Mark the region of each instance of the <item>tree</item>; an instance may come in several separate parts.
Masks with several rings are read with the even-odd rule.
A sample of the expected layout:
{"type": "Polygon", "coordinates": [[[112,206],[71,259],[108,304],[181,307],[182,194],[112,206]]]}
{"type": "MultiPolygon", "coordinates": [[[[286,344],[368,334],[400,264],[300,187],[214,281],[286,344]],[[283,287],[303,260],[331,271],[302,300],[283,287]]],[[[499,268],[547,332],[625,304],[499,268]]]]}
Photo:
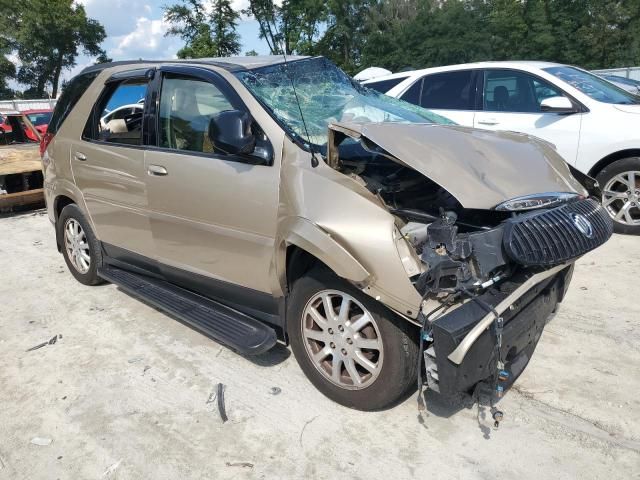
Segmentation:
{"type": "Polygon", "coordinates": [[[288,55],[296,53],[311,54],[319,35],[321,24],[326,20],[327,12],[327,3],[320,0],[283,0],[279,6],[271,0],[249,0],[249,6],[242,12],[246,15],[251,16],[258,22],[260,30],[259,37],[266,41],[272,55],[278,55],[284,53],[288,55]]]}
{"type": "Polygon", "coordinates": [[[210,0],[208,5],[199,0],[181,0],[182,2],[164,8],[165,20],[172,25],[165,34],[178,36],[185,41],[185,46],[178,51],[178,58],[224,57],[239,54],[242,48],[236,30],[240,15],[232,8],[230,0],[210,0]]]}
{"type": "Polygon", "coordinates": [[[258,56],[258,52],[253,49],[249,51],[247,51],[245,52],[245,56],[258,56]]]}
{"type": "Polygon", "coordinates": [[[87,17],[83,6],[72,0],[23,0],[19,2],[4,0],[0,5],[0,10],[3,14],[2,36],[16,53],[21,63],[17,76],[19,81],[30,86],[30,92],[38,96],[44,96],[46,84],[50,84],[52,88],[52,95],[56,97],[62,71],[73,67],[80,52],[92,56],[97,56],[104,53],[100,46],[106,35],[101,23],[87,17]]]}
{"type": "Polygon", "coordinates": [[[14,94],[13,90],[9,88],[7,81],[10,79],[15,78],[16,70],[14,64],[7,59],[6,55],[11,52],[9,47],[0,37],[0,100],[13,98],[14,94]]]}

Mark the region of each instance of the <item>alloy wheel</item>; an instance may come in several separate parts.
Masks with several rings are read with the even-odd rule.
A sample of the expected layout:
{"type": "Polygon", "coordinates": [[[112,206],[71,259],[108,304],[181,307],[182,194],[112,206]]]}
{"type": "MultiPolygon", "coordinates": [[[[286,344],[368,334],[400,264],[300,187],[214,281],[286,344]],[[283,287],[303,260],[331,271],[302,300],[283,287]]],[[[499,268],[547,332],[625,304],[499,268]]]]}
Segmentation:
{"type": "Polygon", "coordinates": [[[85,274],[89,271],[91,263],[90,253],[88,241],[85,233],[79,222],[76,219],[70,218],[66,221],[64,228],[64,238],[67,255],[75,269],[81,274],[85,274]]]}
{"type": "Polygon", "coordinates": [[[640,172],[636,171],[627,171],[619,174],[610,179],[604,187],[602,195],[602,204],[612,218],[616,221],[623,224],[635,226],[640,224],[640,172]]]}
{"type": "Polygon", "coordinates": [[[383,361],[383,344],[379,329],[373,316],[360,302],[346,293],[335,290],[323,290],[314,295],[308,302],[304,310],[301,325],[306,352],[317,370],[329,381],[342,388],[352,390],[364,389],[373,383],[381,372],[383,361]]]}

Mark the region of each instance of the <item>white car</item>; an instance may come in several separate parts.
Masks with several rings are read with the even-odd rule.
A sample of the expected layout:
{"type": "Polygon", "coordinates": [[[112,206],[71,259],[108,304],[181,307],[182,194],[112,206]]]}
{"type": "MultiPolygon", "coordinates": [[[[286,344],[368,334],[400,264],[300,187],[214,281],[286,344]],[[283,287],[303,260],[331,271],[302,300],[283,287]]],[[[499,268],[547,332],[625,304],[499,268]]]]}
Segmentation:
{"type": "Polygon", "coordinates": [[[124,122],[125,118],[135,114],[142,115],[144,108],[143,100],[142,100],[134,104],[126,104],[107,112],[102,116],[100,121],[102,130],[112,127],[111,122],[117,123],[119,121],[124,122]]]}
{"type": "MultiPolygon", "coordinates": [[[[494,130],[509,130],[533,135],[552,143],[567,162],[578,170],[597,179],[603,192],[602,203],[615,221],[616,232],[640,234],[640,98],[587,71],[571,66],[546,62],[514,61],[510,62],[483,62],[425,69],[379,77],[363,82],[365,86],[429,109],[463,126],[494,130]]],[[[523,171],[523,182],[528,174],[523,171]]]]}

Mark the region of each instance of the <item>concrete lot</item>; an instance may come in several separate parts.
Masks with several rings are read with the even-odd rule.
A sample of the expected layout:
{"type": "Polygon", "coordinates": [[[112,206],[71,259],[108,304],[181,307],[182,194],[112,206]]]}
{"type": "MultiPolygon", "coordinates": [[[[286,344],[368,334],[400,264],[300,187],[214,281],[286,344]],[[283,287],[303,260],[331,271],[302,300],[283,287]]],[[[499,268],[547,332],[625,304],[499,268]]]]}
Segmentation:
{"type": "Polygon", "coordinates": [[[579,262],[570,291],[559,314],[546,329],[532,363],[500,404],[506,419],[497,431],[486,421],[477,421],[477,408],[454,411],[432,400],[424,423],[419,423],[414,397],[388,412],[362,414],[329,402],[309,384],[284,346],[256,359],[243,358],[110,285],[86,287],[73,280],[55,247],[53,230],[43,211],[0,219],[0,480],[8,479],[349,478],[403,478],[640,479],[640,309],[638,282],[640,238],[618,236],[579,262]],[[225,383],[229,421],[223,424],[209,396],[218,382],[225,383]],[[28,348],[62,334],[56,343],[27,353],[28,348]],[[282,389],[275,396],[271,387],[282,389]]]}

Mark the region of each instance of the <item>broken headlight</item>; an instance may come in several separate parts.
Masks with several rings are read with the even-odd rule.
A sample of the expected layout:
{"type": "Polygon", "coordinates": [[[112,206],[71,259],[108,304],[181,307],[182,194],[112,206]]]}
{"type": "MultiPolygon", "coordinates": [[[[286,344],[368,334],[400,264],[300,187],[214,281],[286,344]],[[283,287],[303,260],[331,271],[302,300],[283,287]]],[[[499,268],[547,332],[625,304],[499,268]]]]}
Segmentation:
{"type": "Polygon", "coordinates": [[[552,192],[548,193],[545,193],[529,195],[515,198],[504,202],[496,206],[494,210],[505,211],[519,211],[550,207],[559,205],[573,199],[580,197],[580,195],[576,193],[564,192],[552,192]]]}

